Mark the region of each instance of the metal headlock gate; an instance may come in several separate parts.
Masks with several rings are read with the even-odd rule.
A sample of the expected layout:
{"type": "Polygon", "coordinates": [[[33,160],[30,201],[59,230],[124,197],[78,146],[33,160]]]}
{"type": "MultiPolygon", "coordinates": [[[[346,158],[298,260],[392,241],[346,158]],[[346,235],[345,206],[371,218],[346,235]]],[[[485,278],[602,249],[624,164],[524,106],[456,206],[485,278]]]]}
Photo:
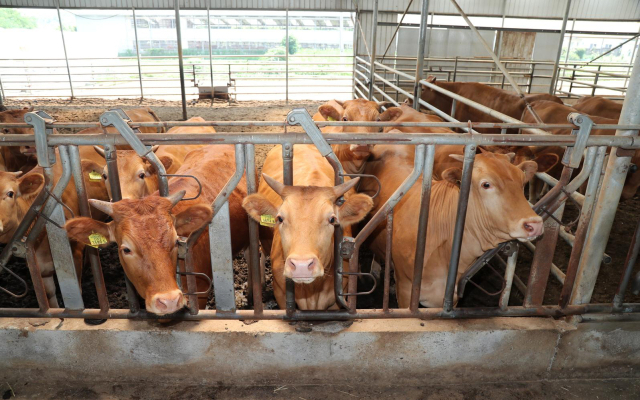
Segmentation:
{"type": "MultiPolygon", "coordinates": [[[[445,318],[542,315],[555,316],[595,313],[628,313],[640,311],[640,304],[623,304],[623,293],[629,281],[640,241],[634,241],[619,290],[612,304],[586,304],[590,299],[574,295],[582,287],[592,290],[603,253],[595,254],[596,266],[594,271],[592,256],[586,254],[593,250],[602,224],[593,217],[619,198],[619,191],[602,189],[624,181],[626,170],[618,165],[630,163],[627,150],[640,148],[640,141],[631,136],[589,136],[593,123],[586,115],[571,115],[573,125],[548,125],[517,123],[474,123],[314,122],[304,109],[295,109],[289,113],[286,122],[188,122],[132,123],[118,110],[107,111],[100,118],[100,125],[116,127],[120,134],[82,135],[52,134],[54,128],[79,128],[96,127],[96,123],[55,123],[45,112],[28,113],[25,117],[26,124],[5,124],[1,127],[33,127],[35,135],[4,135],[1,146],[36,145],[38,164],[44,169],[45,185],[9,243],[0,255],[0,264],[4,271],[11,256],[26,257],[40,309],[0,309],[0,317],[130,318],[221,319],[269,319],[316,320],[366,318],[445,318]],[[99,260],[95,251],[89,254],[100,305],[100,309],[85,309],[73,264],[67,234],[60,226],[64,224],[64,212],[58,199],[73,176],[81,206],[81,215],[89,216],[88,200],[82,177],[78,146],[104,145],[114,202],[119,198],[115,146],[127,144],[159,169],[159,194],[168,196],[167,174],[149,146],[159,144],[235,144],[235,172],[212,204],[214,216],[208,227],[215,245],[211,247],[211,261],[216,310],[198,310],[191,247],[203,230],[194,233],[180,243],[179,258],[185,259],[185,270],[177,273],[187,277],[188,310],[160,317],[140,309],[136,292],[128,285],[130,310],[110,310],[99,260]],[[292,284],[287,284],[287,310],[263,310],[259,265],[257,224],[250,220],[250,285],[254,305],[253,310],[235,310],[231,247],[219,245],[230,241],[228,198],[246,171],[255,171],[254,144],[282,145],[285,184],[292,184],[292,163],[295,144],[314,144],[333,167],[337,185],[345,174],[330,145],[346,143],[415,145],[415,161],[413,171],[355,238],[344,237],[338,228],[335,233],[335,269],[335,292],[341,309],[337,311],[296,311],[292,284]],[[461,297],[468,279],[492,256],[509,247],[504,288],[498,308],[455,308],[453,299],[472,170],[477,147],[485,145],[536,146],[567,146],[562,179],[533,207],[545,220],[546,232],[535,254],[544,256],[532,266],[532,274],[538,277],[527,289],[524,306],[507,306],[513,281],[517,246],[504,244],[481,258],[458,283],[458,292],[461,297]],[[443,308],[418,308],[424,257],[416,257],[410,309],[389,309],[390,268],[386,268],[384,283],[384,309],[356,309],[359,248],[376,226],[386,221],[388,244],[392,238],[392,211],[407,191],[423,176],[430,177],[433,169],[435,145],[465,145],[460,198],[443,308]],[[552,226],[561,213],[565,201],[586,181],[587,187],[560,303],[553,306],[542,306],[542,296],[548,274],[558,229],[552,226]],[[318,126],[403,126],[465,128],[572,128],[572,136],[531,135],[423,134],[322,134],[318,126]],[[178,134],[140,134],[135,131],[138,127],[207,126],[286,126],[301,125],[305,133],[223,133],[190,135],[178,134]],[[44,228],[49,237],[57,277],[66,309],[57,308],[47,298],[35,256],[34,243],[44,228]],[[63,175],[54,186],[52,168],[55,158],[54,148],[59,152],[63,175]],[[608,147],[618,148],[611,153],[604,179],[600,177],[608,147]],[[580,163],[586,151],[583,170],[571,181],[571,173],[580,163]],[[341,281],[346,274],[349,282],[348,293],[342,293],[341,281]],[[342,271],[342,259],[349,260],[349,271],[342,271]]],[[[424,254],[431,187],[431,179],[423,179],[422,194],[417,254],[424,254]]],[[[597,125],[604,129],[617,129],[621,132],[637,132],[639,125],[597,125]]],[[[247,176],[248,193],[255,193],[257,188],[254,175],[250,172],[247,176]]]]}

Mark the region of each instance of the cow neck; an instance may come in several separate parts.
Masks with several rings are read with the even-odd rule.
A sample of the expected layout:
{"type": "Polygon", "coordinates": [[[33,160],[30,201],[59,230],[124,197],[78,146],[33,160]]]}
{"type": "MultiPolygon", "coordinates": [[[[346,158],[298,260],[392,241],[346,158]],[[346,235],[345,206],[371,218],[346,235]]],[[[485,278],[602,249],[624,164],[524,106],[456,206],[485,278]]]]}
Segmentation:
{"type": "Polygon", "coordinates": [[[352,174],[362,174],[366,166],[367,159],[358,160],[354,160],[352,153],[349,148],[349,145],[333,145],[332,147],[335,154],[338,159],[342,165],[345,173],[352,174]],[[362,163],[358,167],[358,162],[362,163]]]}

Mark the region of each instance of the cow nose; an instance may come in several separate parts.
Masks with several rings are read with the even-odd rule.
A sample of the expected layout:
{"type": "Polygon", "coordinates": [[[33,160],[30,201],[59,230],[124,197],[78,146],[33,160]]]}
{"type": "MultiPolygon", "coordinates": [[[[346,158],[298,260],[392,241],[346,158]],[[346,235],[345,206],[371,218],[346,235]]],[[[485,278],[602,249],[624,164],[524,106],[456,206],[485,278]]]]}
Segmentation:
{"type": "Polygon", "coordinates": [[[312,257],[310,258],[289,258],[289,263],[291,278],[295,280],[299,279],[302,280],[314,279],[314,270],[318,263],[318,258],[312,257]]]}
{"type": "Polygon", "coordinates": [[[535,219],[537,220],[529,220],[524,222],[523,224],[523,228],[527,234],[528,237],[535,237],[540,236],[543,232],[543,223],[541,220],[535,219]]]}
{"type": "Polygon", "coordinates": [[[170,292],[158,294],[152,299],[152,303],[155,309],[151,311],[157,314],[169,314],[177,311],[182,307],[183,299],[182,294],[179,290],[175,290],[170,292]]]}

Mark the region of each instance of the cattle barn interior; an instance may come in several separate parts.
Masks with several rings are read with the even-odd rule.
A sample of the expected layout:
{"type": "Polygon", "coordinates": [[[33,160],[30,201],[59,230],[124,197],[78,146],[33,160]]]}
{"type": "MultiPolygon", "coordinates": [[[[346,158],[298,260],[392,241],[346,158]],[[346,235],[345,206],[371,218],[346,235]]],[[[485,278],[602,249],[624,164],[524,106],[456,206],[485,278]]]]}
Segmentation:
{"type": "Polygon", "coordinates": [[[636,0],[484,0],[260,0],[0,0],[0,259],[0,392],[4,397],[99,398],[529,398],[637,398],[640,361],[640,139],[640,3],[636,0]]]}

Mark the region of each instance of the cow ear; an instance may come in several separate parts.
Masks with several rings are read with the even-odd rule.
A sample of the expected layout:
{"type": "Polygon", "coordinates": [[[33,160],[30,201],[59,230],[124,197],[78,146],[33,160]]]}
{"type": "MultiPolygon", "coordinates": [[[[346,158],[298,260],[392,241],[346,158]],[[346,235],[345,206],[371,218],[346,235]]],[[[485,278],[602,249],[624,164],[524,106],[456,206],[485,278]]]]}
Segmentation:
{"type": "Polygon", "coordinates": [[[202,204],[194,205],[181,212],[175,216],[175,224],[176,231],[179,236],[188,236],[193,232],[197,230],[209,222],[213,215],[212,207],[202,204]]]}
{"type": "Polygon", "coordinates": [[[435,84],[435,83],[437,79],[435,76],[431,75],[426,78],[426,81],[430,83],[435,84]]]}
{"type": "MultiPolygon", "coordinates": [[[[160,156],[159,159],[161,163],[162,163],[164,167],[166,172],[168,172],[170,168],[173,164],[173,160],[172,157],[168,156],[160,156]]],[[[147,161],[146,163],[148,164],[147,171],[151,174],[156,174],[157,170],[154,165],[150,163],[147,161]]]]}
{"type": "Polygon", "coordinates": [[[91,160],[84,159],[80,161],[82,170],[85,175],[85,182],[88,175],[90,181],[94,181],[98,180],[96,173],[101,177],[98,179],[102,180],[102,174],[104,167],[95,162],[91,160]]]}
{"type": "Polygon", "coordinates": [[[23,197],[30,197],[39,193],[44,185],[44,178],[42,174],[36,173],[30,173],[18,179],[18,185],[19,195],[23,197]]]}
{"type": "Polygon", "coordinates": [[[253,194],[246,197],[243,201],[242,206],[250,217],[258,222],[260,222],[262,215],[266,215],[275,216],[278,210],[267,198],[260,194],[253,194]]]}
{"type": "Polygon", "coordinates": [[[370,212],[373,207],[373,199],[367,195],[359,193],[361,194],[350,195],[346,200],[339,208],[339,219],[341,227],[346,227],[351,225],[360,221],[370,212]]]}
{"type": "Polygon", "coordinates": [[[386,110],[386,111],[379,115],[378,121],[394,121],[400,117],[401,115],[402,117],[403,111],[398,107],[391,107],[386,110]]]}
{"type": "Polygon", "coordinates": [[[449,157],[451,157],[451,158],[461,162],[464,162],[464,156],[459,154],[450,154],[449,157]]]}
{"type": "Polygon", "coordinates": [[[518,169],[519,168],[524,172],[525,176],[524,184],[525,183],[529,181],[530,181],[538,170],[538,166],[536,162],[534,161],[526,161],[518,165],[518,169]]]}
{"type": "Polygon", "coordinates": [[[325,104],[325,105],[320,106],[318,110],[325,120],[332,120],[337,121],[341,120],[342,116],[333,106],[325,104]]]}
{"type": "Polygon", "coordinates": [[[537,165],[537,172],[547,172],[557,164],[559,160],[559,155],[552,153],[546,153],[548,154],[543,154],[539,156],[533,160],[537,165]]]}
{"type": "Polygon", "coordinates": [[[90,235],[98,235],[94,241],[99,247],[105,247],[110,243],[115,242],[115,238],[112,232],[112,227],[114,222],[105,223],[86,217],[80,217],[69,220],[64,227],[70,239],[72,239],[80,243],[89,244],[93,244],[90,235]],[[107,239],[106,243],[102,243],[101,237],[107,239]]]}
{"type": "Polygon", "coordinates": [[[451,183],[458,185],[461,179],[462,173],[462,169],[455,167],[451,167],[442,172],[442,179],[450,182],[451,183]]]}

